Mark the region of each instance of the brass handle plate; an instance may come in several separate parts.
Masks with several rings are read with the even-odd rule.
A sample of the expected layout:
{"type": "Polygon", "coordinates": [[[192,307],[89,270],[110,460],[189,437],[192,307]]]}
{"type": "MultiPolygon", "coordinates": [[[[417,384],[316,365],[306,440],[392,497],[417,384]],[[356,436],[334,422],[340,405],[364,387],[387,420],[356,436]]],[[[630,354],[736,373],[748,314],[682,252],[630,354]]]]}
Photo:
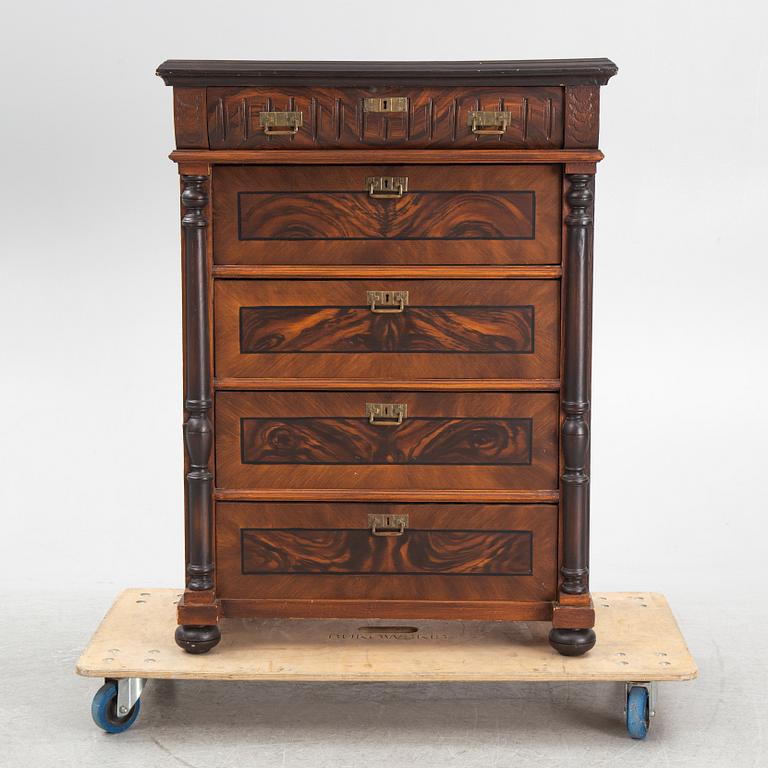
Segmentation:
{"type": "Polygon", "coordinates": [[[366,403],[366,416],[371,425],[380,426],[399,426],[407,416],[407,404],[399,403],[366,403]]]}
{"type": "Polygon", "coordinates": [[[264,111],[259,113],[259,121],[266,135],[295,135],[303,124],[303,112],[299,111],[264,111]]]}
{"type": "Polygon", "coordinates": [[[386,97],[384,98],[365,98],[363,101],[363,111],[367,113],[396,112],[407,112],[409,101],[407,97],[386,97]]]}
{"type": "Polygon", "coordinates": [[[371,177],[365,178],[365,186],[370,197],[380,199],[397,198],[401,198],[408,189],[408,177],[371,177]]]}
{"type": "Polygon", "coordinates": [[[394,537],[403,535],[409,523],[409,515],[404,515],[368,514],[368,526],[373,536],[388,537],[394,537]]]}
{"type": "Polygon", "coordinates": [[[472,133],[479,135],[503,135],[511,121],[511,112],[507,111],[470,111],[468,114],[468,120],[467,124],[471,129],[472,133]]]}
{"type": "Polygon", "coordinates": [[[381,314],[393,314],[402,313],[409,302],[409,292],[396,290],[381,290],[379,291],[367,291],[367,302],[370,308],[371,312],[381,314]]]}

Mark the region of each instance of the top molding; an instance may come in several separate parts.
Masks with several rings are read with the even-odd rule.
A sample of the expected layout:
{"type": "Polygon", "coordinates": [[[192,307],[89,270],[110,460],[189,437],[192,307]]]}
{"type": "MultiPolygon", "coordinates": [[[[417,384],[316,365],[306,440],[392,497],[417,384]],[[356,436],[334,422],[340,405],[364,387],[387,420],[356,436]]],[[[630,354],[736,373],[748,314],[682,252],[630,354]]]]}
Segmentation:
{"type": "Polygon", "coordinates": [[[492,86],[511,85],[554,86],[577,85],[605,85],[618,70],[617,66],[608,58],[508,61],[442,62],[331,62],[199,60],[166,60],[155,72],[170,86],[310,85],[363,86],[370,85],[477,85],[492,86]]]}

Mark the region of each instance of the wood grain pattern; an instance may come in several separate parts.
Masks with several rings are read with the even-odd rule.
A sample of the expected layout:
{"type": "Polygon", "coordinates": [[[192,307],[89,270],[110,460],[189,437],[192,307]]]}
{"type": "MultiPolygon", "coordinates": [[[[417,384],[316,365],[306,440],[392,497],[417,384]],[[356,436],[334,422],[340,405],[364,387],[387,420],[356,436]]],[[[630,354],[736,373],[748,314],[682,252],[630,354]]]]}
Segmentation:
{"type": "Polygon", "coordinates": [[[367,418],[241,418],[241,455],[243,464],[396,465],[494,465],[523,465],[531,463],[532,439],[532,424],[530,419],[428,418],[410,417],[399,426],[390,428],[371,425],[367,418]]]}
{"type": "Polygon", "coordinates": [[[332,240],[459,240],[492,239],[502,240],[535,239],[535,195],[529,191],[450,192],[430,191],[409,191],[400,199],[383,200],[371,198],[364,189],[352,192],[241,192],[238,197],[239,240],[327,241],[332,240]]]}
{"type": "Polygon", "coordinates": [[[376,391],[370,392],[218,392],[216,398],[216,483],[218,489],[273,489],[354,490],[375,489],[391,491],[513,488],[541,490],[557,489],[557,394],[550,393],[456,393],[376,391]],[[400,427],[372,426],[365,419],[365,402],[406,402],[409,416],[400,427]]]}
{"type": "Polygon", "coordinates": [[[212,273],[214,277],[233,279],[237,278],[310,279],[363,279],[372,278],[387,279],[391,278],[424,280],[438,278],[500,280],[554,279],[562,277],[562,269],[560,265],[492,266],[475,265],[463,266],[431,266],[427,265],[411,266],[406,265],[388,266],[366,265],[340,266],[324,265],[219,265],[213,264],[212,273]]]}
{"type": "Polygon", "coordinates": [[[557,166],[492,166],[481,171],[471,166],[402,166],[310,166],[270,167],[228,166],[214,168],[214,259],[216,264],[525,264],[529,263],[558,264],[561,257],[561,169],[557,166]],[[367,196],[365,178],[385,175],[408,176],[408,191],[401,200],[372,200],[367,196]]]}
{"type": "Polygon", "coordinates": [[[169,156],[175,163],[204,163],[214,165],[327,165],[341,162],[345,165],[423,164],[427,165],[462,164],[484,165],[513,164],[596,163],[604,159],[603,153],[596,149],[533,150],[496,149],[430,150],[385,148],[379,149],[345,150],[342,156],[336,150],[272,150],[268,153],[249,150],[174,150],[169,156]]]}
{"type": "MultiPolygon", "coordinates": [[[[557,379],[478,379],[474,378],[446,379],[426,379],[408,380],[393,378],[386,381],[387,389],[393,391],[559,391],[561,382],[557,379]]],[[[352,379],[343,377],[327,378],[317,378],[247,377],[243,378],[231,377],[214,379],[214,388],[218,390],[253,390],[257,391],[314,389],[325,390],[331,389],[344,390],[370,390],[381,384],[382,378],[358,378],[352,379]]]]}
{"type": "MultiPolygon", "coordinates": [[[[176,146],[180,148],[191,149],[209,149],[206,114],[206,89],[198,87],[178,87],[173,90],[174,100],[174,118],[176,146]]],[[[193,173],[187,169],[179,171],[185,174],[193,173]]]]}
{"type": "Polygon", "coordinates": [[[211,149],[356,148],[370,146],[404,146],[416,148],[493,147],[543,149],[561,147],[563,140],[563,90],[559,87],[520,88],[421,88],[417,89],[382,87],[375,89],[304,87],[212,87],[207,89],[208,131],[211,149]],[[295,135],[266,135],[259,123],[260,113],[270,111],[297,111],[302,113],[302,125],[295,135]],[[476,135],[471,130],[468,117],[471,110],[506,111],[510,113],[510,123],[503,135],[476,135]],[[363,109],[364,98],[372,96],[379,98],[404,97],[409,100],[406,112],[370,112],[363,109]]]}
{"type": "Polygon", "coordinates": [[[549,505],[296,503],[217,503],[217,561],[222,565],[216,592],[222,600],[267,597],[271,599],[355,599],[362,589],[368,599],[401,600],[540,600],[553,598],[556,585],[557,506],[549,505]],[[402,537],[382,538],[372,536],[367,527],[368,514],[408,515],[410,525],[402,537]]]}
{"type": "Polygon", "coordinates": [[[405,280],[397,279],[384,281],[362,280],[217,280],[215,284],[215,321],[216,373],[218,377],[370,378],[385,381],[395,378],[407,380],[480,378],[487,380],[518,377],[522,379],[556,377],[559,372],[559,281],[405,280]],[[374,314],[366,304],[367,292],[385,289],[409,291],[409,305],[402,314],[374,314]]]}
{"type": "Polygon", "coordinates": [[[398,315],[376,314],[367,307],[276,307],[252,306],[242,307],[240,313],[241,328],[240,343],[242,353],[322,352],[374,353],[421,352],[533,353],[534,311],[532,304],[523,306],[453,307],[422,306],[413,307],[398,315]]]}
{"type": "Polygon", "coordinates": [[[465,502],[470,503],[558,503],[560,499],[559,490],[505,489],[501,488],[489,489],[427,489],[397,488],[392,490],[348,488],[261,488],[250,489],[218,489],[214,491],[214,498],[219,501],[340,501],[439,503],[465,502]]]}
{"type": "Polygon", "coordinates": [[[418,530],[410,528],[399,537],[375,537],[368,529],[352,530],[305,528],[278,529],[245,528],[241,531],[242,573],[246,576],[266,573],[327,574],[425,574],[433,573],[518,576],[530,575],[532,566],[532,537],[530,531],[418,530]]]}

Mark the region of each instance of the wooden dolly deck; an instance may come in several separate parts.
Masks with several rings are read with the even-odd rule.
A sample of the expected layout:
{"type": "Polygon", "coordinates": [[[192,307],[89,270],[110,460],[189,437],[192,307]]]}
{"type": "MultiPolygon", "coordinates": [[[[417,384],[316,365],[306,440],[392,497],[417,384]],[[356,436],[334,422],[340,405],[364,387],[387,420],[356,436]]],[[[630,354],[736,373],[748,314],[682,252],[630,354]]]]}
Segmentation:
{"type": "Polygon", "coordinates": [[[563,657],[552,650],[547,641],[549,623],[436,621],[402,622],[375,620],[224,620],[221,643],[206,655],[189,655],[176,646],[173,637],[176,624],[175,605],[180,593],[167,589],[129,589],[120,594],[77,663],[79,675],[106,678],[91,707],[97,724],[112,733],[128,729],[138,714],[140,693],[147,679],[343,681],[489,681],[497,682],[616,681],[627,683],[627,724],[632,737],[643,738],[654,713],[657,682],[695,679],[698,670],[664,596],[652,593],[595,593],[597,646],[583,657],[563,657]]]}

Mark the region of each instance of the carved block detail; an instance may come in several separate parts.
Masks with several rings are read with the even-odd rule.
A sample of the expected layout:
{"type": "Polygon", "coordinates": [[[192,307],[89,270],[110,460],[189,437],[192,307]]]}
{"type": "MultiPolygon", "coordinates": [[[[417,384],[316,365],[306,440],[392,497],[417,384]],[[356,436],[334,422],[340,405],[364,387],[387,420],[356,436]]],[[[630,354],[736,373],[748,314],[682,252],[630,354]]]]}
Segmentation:
{"type": "Polygon", "coordinates": [[[570,86],[565,88],[565,127],[564,148],[597,148],[599,133],[599,86],[570,86]]]}
{"type": "Polygon", "coordinates": [[[174,92],[174,117],[176,144],[178,149],[208,149],[207,113],[205,88],[197,88],[175,87],[174,92]]]}

